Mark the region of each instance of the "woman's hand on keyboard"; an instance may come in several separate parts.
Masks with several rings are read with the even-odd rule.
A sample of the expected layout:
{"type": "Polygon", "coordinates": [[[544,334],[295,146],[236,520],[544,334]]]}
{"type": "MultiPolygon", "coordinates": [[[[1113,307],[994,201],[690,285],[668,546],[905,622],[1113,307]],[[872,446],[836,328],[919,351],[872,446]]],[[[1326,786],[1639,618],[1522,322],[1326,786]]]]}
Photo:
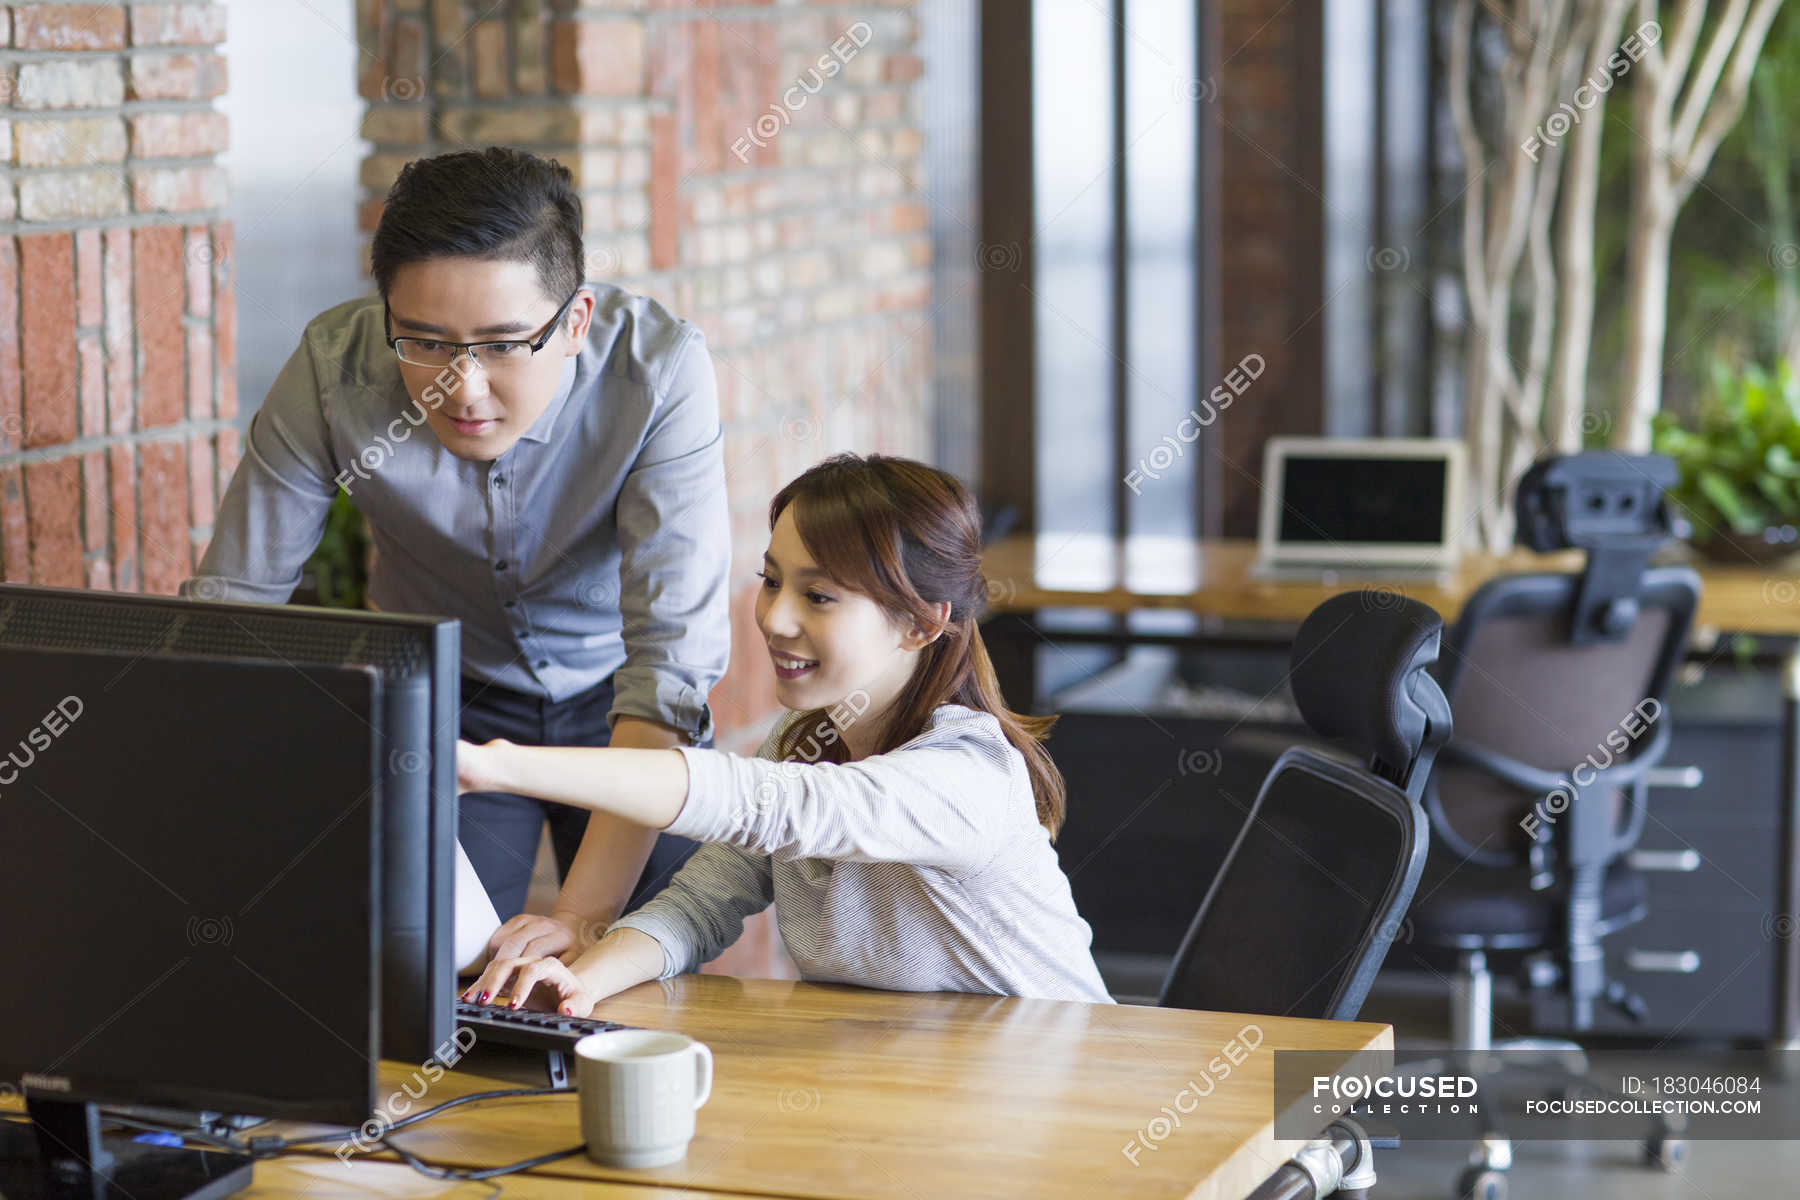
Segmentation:
{"type": "Polygon", "coordinates": [[[600,997],[594,994],[583,980],[559,959],[552,957],[511,957],[497,960],[489,964],[482,976],[462,994],[462,999],[485,1003],[509,989],[512,996],[510,1007],[559,1012],[580,1017],[588,1017],[600,997]]]}

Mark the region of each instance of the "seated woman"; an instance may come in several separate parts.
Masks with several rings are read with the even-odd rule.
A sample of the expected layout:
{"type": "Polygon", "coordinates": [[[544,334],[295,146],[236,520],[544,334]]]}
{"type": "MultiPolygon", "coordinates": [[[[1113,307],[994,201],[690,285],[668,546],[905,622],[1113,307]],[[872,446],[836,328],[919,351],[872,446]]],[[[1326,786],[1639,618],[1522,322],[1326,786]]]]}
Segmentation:
{"type": "Polygon", "coordinates": [[[737,939],[744,919],[773,903],[782,938],[804,979],[900,990],[953,991],[1111,1003],[1091,955],[1091,929],[1078,913],[1051,843],[1065,813],[1063,780],[1040,742],[1052,721],[1007,712],[975,620],[988,594],[980,571],[978,510],[966,487],[945,472],[899,457],[839,455],[806,471],[775,496],[756,615],[777,675],[777,698],[788,709],[754,759],[696,747],[671,750],[519,747],[503,741],[459,746],[459,789],[523,794],[615,815],[704,842],[658,897],[615,924],[595,944],[563,956],[497,959],[463,995],[485,1002],[510,986],[513,1003],[587,1016],[596,1001],[638,983],[694,970],[737,939]]]}

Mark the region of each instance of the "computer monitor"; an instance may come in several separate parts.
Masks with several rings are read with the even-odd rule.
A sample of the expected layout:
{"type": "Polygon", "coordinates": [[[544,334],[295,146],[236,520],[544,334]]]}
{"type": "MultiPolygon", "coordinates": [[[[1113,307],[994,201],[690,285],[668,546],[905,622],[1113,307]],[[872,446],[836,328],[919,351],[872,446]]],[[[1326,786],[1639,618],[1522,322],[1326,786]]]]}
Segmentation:
{"type": "MultiPolygon", "coordinates": [[[[456,969],[454,948],[457,805],[455,767],[460,691],[460,625],[453,620],[421,616],[204,601],[3,584],[0,588],[0,648],[123,653],[141,659],[215,659],[288,668],[339,667],[372,669],[380,681],[379,719],[373,723],[380,748],[382,861],[378,876],[381,937],[381,1057],[422,1062],[448,1041],[455,1029],[456,969]]],[[[319,747],[283,739],[268,743],[263,767],[269,778],[302,768],[319,747]]]]}
{"type": "MultiPolygon", "coordinates": [[[[0,1124],[0,1196],[188,1196],[227,1195],[249,1184],[249,1160],[99,1136],[97,1105],[153,1105],[359,1125],[374,1108],[379,1056],[384,759],[382,672],[371,666],[233,659],[183,642],[172,628],[165,642],[142,650],[0,645],[0,954],[13,1000],[0,1027],[0,1079],[22,1083],[32,1124],[0,1124]]],[[[51,597],[38,597],[46,621],[28,638],[11,620],[20,608],[0,606],[6,641],[81,641],[85,622],[51,597]]]]}
{"type": "Polygon", "coordinates": [[[1405,568],[1427,572],[1453,569],[1458,555],[1465,473],[1463,444],[1453,439],[1352,439],[1283,437],[1270,439],[1265,445],[1257,570],[1310,569],[1405,568]]]}

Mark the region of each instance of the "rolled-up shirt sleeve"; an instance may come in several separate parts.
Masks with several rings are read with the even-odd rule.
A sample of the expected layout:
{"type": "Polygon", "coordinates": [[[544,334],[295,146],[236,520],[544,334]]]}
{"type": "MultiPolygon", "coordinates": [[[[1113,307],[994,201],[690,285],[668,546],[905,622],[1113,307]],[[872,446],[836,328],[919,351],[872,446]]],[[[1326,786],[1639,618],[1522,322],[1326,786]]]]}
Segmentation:
{"type": "Polygon", "coordinates": [[[724,843],[756,853],[873,862],[898,862],[965,875],[980,872],[997,854],[1012,782],[1005,756],[1012,747],[961,736],[943,744],[906,747],[848,764],[776,762],[691,747],[680,748],[688,763],[689,783],[687,802],[665,831],[708,843],[724,843]]]}
{"type": "Polygon", "coordinates": [[[771,864],[768,857],[717,843],[697,849],[657,896],[611,926],[637,929],[655,939],[664,950],[663,979],[691,971],[728,949],[741,935],[744,920],[768,907],[773,901],[771,864]]]}
{"type": "Polygon", "coordinates": [[[708,739],[714,730],[707,695],[724,673],[729,655],[728,577],[731,557],[722,439],[714,371],[702,334],[696,327],[655,384],[657,411],[636,462],[619,493],[616,509],[620,551],[620,606],[625,662],[614,675],[615,700],[610,716],[637,715],[677,728],[697,743],[708,739]]]}
{"type": "Polygon", "coordinates": [[[243,454],[216,512],[212,539],[194,577],[181,584],[180,595],[189,598],[285,604],[299,584],[303,567],[319,543],[337,489],[325,407],[309,343],[304,339],[283,368],[251,422],[243,454]]]}

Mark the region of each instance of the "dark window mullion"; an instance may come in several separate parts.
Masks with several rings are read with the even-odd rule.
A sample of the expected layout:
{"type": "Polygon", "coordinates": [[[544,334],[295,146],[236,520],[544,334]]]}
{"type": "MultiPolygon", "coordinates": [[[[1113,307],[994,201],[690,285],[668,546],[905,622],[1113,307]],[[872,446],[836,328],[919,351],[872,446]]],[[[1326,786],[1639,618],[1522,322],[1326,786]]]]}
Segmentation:
{"type": "MultiPolygon", "coordinates": [[[[1194,192],[1193,203],[1194,306],[1193,397],[1196,409],[1220,373],[1219,196],[1218,190],[1219,140],[1215,109],[1217,72],[1218,5],[1209,0],[1196,0],[1194,62],[1200,97],[1195,120],[1194,192]]],[[[1223,527],[1221,475],[1214,465],[1221,461],[1216,421],[1202,428],[1197,448],[1202,451],[1195,469],[1195,535],[1202,538],[1219,537],[1223,527]]]]}
{"type": "Polygon", "coordinates": [[[1115,462],[1113,532],[1119,538],[1131,534],[1131,496],[1125,482],[1130,466],[1130,399],[1128,361],[1131,351],[1129,331],[1129,302],[1130,250],[1128,135],[1126,95],[1127,47],[1126,0],[1112,0],[1112,202],[1113,206],[1112,247],[1111,395],[1115,462]]]}
{"type": "MultiPolygon", "coordinates": [[[[1374,118],[1371,179],[1372,189],[1371,205],[1375,244],[1393,247],[1388,191],[1390,160],[1388,149],[1388,116],[1389,110],[1387,12],[1387,0],[1374,0],[1373,29],[1374,52],[1371,63],[1374,118]]],[[[1396,288],[1398,271],[1385,270],[1374,273],[1369,320],[1369,343],[1373,350],[1369,364],[1370,433],[1376,437],[1391,436],[1385,381],[1386,375],[1387,325],[1394,310],[1391,302],[1396,288]]]]}

